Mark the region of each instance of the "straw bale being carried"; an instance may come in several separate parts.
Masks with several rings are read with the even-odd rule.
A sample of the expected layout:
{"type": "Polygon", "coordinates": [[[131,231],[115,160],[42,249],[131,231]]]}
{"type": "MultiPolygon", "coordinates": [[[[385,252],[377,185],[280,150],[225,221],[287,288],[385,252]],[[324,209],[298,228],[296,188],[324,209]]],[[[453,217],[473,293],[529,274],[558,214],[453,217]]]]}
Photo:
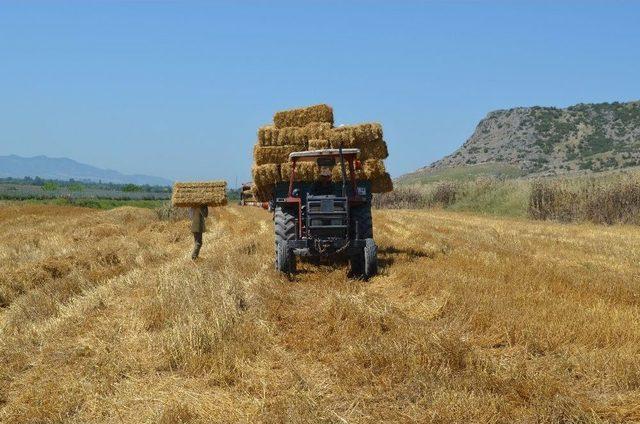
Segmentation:
{"type": "Polygon", "coordinates": [[[266,202],[270,201],[273,197],[274,193],[274,185],[264,186],[256,186],[254,185],[251,190],[255,201],[262,202],[266,202]]]}
{"type": "Polygon", "coordinates": [[[276,128],[293,127],[302,127],[315,122],[321,122],[333,125],[333,111],[331,107],[325,104],[321,104],[303,108],[293,109],[284,111],[276,112],[273,120],[276,128]]]}
{"type": "Polygon", "coordinates": [[[330,130],[327,138],[330,142],[332,146],[336,148],[341,145],[345,148],[356,148],[375,141],[383,139],[383,135],[382,126],[377,123],[365,123],[357,125],[343,126],[330,130]]]}
{"type": "Polygon", "coordinates": [[[256,145],[254,148],[254,162],[256,165],[275,164],[280,164],[289,160],[289,154],[298,151],[306,150],[306,146],[287,145],[279,146],[264,146],[256,145]]]}
{"type": "Polygon", "coordinates": [[[281,181],[280,168],[280,164],[266,164],[262,165],[253,165],[252,172],[253,180],[256,186],[262,187],[275,184],[281,181]]]}
{"type": "Polygon", "coordinates": [[[225,181],[211,181],[209,182],[178,182],[174,184],[172,196],[172,205],[176,207],[196,207],[205,205],[210,206],[223,206],[227,204],[227,196],[226,192],[227,184],[225,181]]]}
{"type": "MultiPolygon", "coordinates": [[[[332,180],[336,182],[342,182],[342,174],[340,162],[341,161],[337,160],[335,165],[332,170],[332,180]]],[[[358,169],[360,170],[355,170],[355,176],[356,180],[362,180],[366,179],[365,174],[363,169],[358,169]]],[[[349,163],[345,160],[345,171],[347,180],[350,180],[350,174],[349,163]]]]}
{"type": "Polygon", "coordinates": [[[331,129],[331,124],[327,123],[312,123],[302,127],[291,127],[277,128],[273,126],[264,126],[258,129],[258,143],[262,146],[303,145],[305,150],[309,139],[319,139],[326,138],[331,129]]]}
{"type": "Polygon", "coordinates": [[[385,172],[385,174],[371,181],[371,189],[372,193],[383,193],[393,191],[393,182],[389,174],[385,172]]]}
{"type": "Polygon", "coordinates": [[[386,173],[385,166],[383,160],[377,159],[368,159],[362,163],[363,172],[364,172],[365,179],[369,180],[373,180],[377,178],[383,177],[386,173]]]}
{"type": "Polygon", "coordinates": [[[365,161],[369,159],[385,159],[389,156],[387,145],[385,141],[380,139],[364,143],[357,146],[360,150],[360,160],[365,161]]]}
{"type": "MultiPolygon", "coordinates": [[[[303,181],[312,182],[318,180],[320,176],[318,167],[316,162],[298,162],[296,165],[296,173],[294,181],[298,182],[303,181]]],[[[281,175],[283,181],[289,181],[292,167],[292,163],[288,162],[281,165],[281,175]]]]}
{"type": "Polygon", "coordinates": [[[311,150],[316,150],[327,149],[331,148],[331,145],[329,141],[325,139],[310,139],[308,145],[308,149],[311,150]]]}

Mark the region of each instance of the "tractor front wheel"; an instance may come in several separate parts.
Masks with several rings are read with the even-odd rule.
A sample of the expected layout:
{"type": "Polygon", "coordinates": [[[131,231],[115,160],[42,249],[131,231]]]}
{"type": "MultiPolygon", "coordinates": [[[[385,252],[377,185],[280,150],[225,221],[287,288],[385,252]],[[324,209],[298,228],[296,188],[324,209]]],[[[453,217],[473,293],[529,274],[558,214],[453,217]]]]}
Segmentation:
{"type": "Polygon", "coordinates": [[[295,272],[296,268],[296,258],[291,249],[288,248],[287,242],[296,238],[296,233],[295,216],[292,210],[277,206],[275,210],[274,222],[275,228],[275,237],[276,257],[275,266],[277,271],[288,274],[295,272]]]}
{"type": "Polygon", "coordinates": [[[276,270],[282,273],[288,274],[295,273],[296,269],[296,259],[291,249],[289,249],[286,243],[276,243],[276,270]]]}
{"type": "Polygon", "coordinates": [[[366,244],[364,248],[364,278],[369,279],[370,277],[375,276],[378,272],[377,247],[373,239],[369,238],[370,239],[366,239],[366,244]]]}
{"type": "Polygon", "coordinates": [[[377,251],[377,247],[372,237],[365,240],[365,246],[362,251],[350,258],[351,277],[367,280],[376,275],[378,271],[377,251]]]}

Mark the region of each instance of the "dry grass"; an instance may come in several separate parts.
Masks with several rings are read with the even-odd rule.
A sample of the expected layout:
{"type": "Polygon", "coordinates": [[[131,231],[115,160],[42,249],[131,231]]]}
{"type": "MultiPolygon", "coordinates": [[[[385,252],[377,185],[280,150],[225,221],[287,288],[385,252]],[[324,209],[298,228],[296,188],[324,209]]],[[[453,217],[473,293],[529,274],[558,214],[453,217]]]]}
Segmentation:
{"type": "Polygon", "coordinates": [[[608,224],[620,223],[640,225],[640,174],[636,173],[623,174],[607,175],[595,178],[540,180],[532,182],[529,204],[529,215],[535,219],[552,219],[566,222],[577,221],[590,221],[595,223],[608,224]]]}
{"type": "Polygon", "coordinates": [[[603,227],[489,218],[438,211],[375,211],[375,235],[380,246],[381,274],[367,283],[346,279],[345,268],[305,265],[291,281],[272,270],[273,241],[271,216],[260,209],[232,207],[212,210],[201,259],[194,263],[187,257],[191,243],[188,222],[159,221],[151,211],[130,208],[104,212],[58,207],[0,208],[0,287],[6,295],[0,314],[0,422],[76,423],[279,422],[528,422],[627,422],[640,420],[640,229],[628,226],[603,227]]]}

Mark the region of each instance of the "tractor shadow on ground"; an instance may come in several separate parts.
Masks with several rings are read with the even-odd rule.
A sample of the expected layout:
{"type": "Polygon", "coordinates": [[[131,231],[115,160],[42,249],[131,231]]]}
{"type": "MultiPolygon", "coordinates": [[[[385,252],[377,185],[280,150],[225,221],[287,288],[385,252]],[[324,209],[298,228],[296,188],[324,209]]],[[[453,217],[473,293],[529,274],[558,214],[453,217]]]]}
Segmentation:
{"type": "Polygon", "coordinates": [[[409,248],[402,248],[402,249],[391,246],[378,248],[378,262],[381,267],[386,267],[394,264],[399,257],[404,257],[413,260],[425,258],[432,259],[437,255],[437,252],[427,252],[409,248]]]}

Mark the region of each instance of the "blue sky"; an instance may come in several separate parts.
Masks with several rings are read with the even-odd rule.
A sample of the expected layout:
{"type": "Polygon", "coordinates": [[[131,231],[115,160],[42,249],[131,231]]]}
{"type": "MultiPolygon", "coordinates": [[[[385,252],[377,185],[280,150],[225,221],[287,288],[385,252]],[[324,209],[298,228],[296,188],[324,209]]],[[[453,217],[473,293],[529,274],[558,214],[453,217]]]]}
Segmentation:
{"type": "Polygon", "coordinates": [[[382,122],[391,151],[386,164],[394,177],[419,168],[455,150],[472,133],[478,121],[490,110],[533,105],[567,106],[579,102],[624,101],[640,99],[640,2],[530,1],[370,1],[268,1],[238,2],[145,0],[133,1],[50,1],[0,1],[0,154],[62,156],[128,173],[144,173],[182,180],[224,178],[232,184],[249,179],[252,147],[257,127],[270,121],[276,110],[323,102],[333,105],[337,123],[382,122]]]}

